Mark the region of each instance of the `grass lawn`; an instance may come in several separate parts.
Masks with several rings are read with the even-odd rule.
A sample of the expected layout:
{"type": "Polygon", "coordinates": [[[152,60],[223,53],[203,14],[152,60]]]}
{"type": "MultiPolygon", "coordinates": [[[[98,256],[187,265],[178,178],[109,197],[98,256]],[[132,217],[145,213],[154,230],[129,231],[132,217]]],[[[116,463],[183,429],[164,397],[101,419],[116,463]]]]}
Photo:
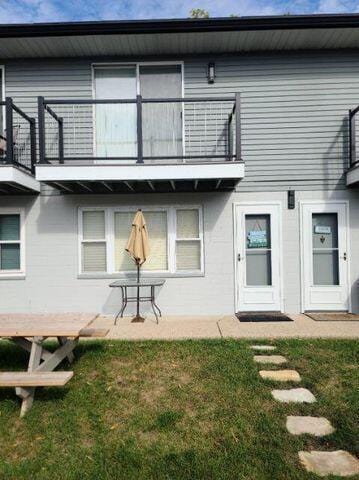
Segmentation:
{"type": "MultiPolygon", "coordinates": [[[[157,342],[83,342],[76,350],[78,360],[74,365],[75,376],[65,388],[38,390],[33,408],[24,419],[19,420],[19,404],[12,389],[0,389],[0,479],[69,480],[134,479],[173,480],[215,479],[276,480],[318,479],[315,475],[307,474],[299,465],[297,451],[305,449],[342,449],[358,454],[359,378],[357,367],[359,348],[357,341],[326,340],[297,340],[275,341],[278,351],[289,359],[288,368],[296,368],[302,376],[301,386],[309,388],[317,397],[318,403],[310,405],[280,404],[272,399],[270,392],[273,383],[260,379],[248,345],[257,342],[226,340],[157,342]],[[327,439],[291,436],[285,429],[286,414],[310,414],[327,417],[338,430],[327,439]]],[[[3,342],[0,346],[0,370],[21,369],[26,365],[26,355],[16,347],[3,342]]]]}

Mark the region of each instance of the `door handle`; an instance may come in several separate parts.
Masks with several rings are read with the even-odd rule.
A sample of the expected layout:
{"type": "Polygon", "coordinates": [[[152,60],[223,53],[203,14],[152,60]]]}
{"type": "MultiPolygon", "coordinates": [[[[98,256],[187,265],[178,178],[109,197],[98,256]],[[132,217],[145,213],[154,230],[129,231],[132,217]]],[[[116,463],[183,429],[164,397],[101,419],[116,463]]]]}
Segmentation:
{"type": "Polygon", "coordinates": [[[241,255],[239,252],[237,257],[238,261],[241,261],[241,255]]]}
{"type": "Polygon", "coordinates": [[[347,254],[348,253],[344,252],[342,257],[341,258],[346,261],[347,259],[347,254]]]}

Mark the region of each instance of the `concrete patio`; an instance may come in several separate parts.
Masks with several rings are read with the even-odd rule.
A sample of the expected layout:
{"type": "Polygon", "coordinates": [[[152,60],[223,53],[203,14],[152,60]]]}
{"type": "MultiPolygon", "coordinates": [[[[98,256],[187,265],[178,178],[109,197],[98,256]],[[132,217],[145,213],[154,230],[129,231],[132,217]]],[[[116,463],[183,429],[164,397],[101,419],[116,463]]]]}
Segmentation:
{"type": "Polygon", "coordinates": [[[131,323],[132,316],[119,319],[115,326],[113,317],[99,316],[94,320],[93,325],[97,327],[105,327],[110,329],[107,338],[132,340],[145,339],[166,339],[171,340],[175,339],[226,338],[348,338],[359,338],[359,321],[335,321],[323,322],[315,321],[303,314],[289,315],[293,322],[242,323],[234,316],[165,316],[159,319],[158,325],[154,317],[148,316],[144,323],[131,323]]]}

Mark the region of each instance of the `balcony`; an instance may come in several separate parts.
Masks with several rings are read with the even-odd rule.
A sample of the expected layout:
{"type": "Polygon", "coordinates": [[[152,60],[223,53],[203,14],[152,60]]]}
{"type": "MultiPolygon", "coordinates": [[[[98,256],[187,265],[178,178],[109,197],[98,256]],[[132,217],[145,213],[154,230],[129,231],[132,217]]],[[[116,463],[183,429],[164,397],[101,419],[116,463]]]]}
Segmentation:
{"type": "Polygon", "coordinates": [[[244,175],[244,164],[241,158],[240,94],[231,97],[199,98],[143,98],[139,95],[134,99],[90,99],[66,100],[38,98],[39,122],[39,162],[36,166],[36,178],[65,193],[118,193],[232,191],[244,175]]]}
{"type": "Polygon", "coordinates": [[[36,155],[36,134],[35,119],[30,117],[14,104],[12,99],[8,97],[5,102],[0,100],[0,195],[23,194],[31,194],[40,192],[40,183],[34,178],[36,155]],[[1,118],[5,118],[5,128],[2,127],[3,123],[1,118]]]}
{"type": "Polygon", "coordinates": [[[349,168],[347,172],[346,179],[347,186],[352,186],[359,187],[359,158],[357,152],[357,123],[357,117],[359,110],[359,105],[354,109],[349,111],[349,152],[350,164],[349,168]]]}

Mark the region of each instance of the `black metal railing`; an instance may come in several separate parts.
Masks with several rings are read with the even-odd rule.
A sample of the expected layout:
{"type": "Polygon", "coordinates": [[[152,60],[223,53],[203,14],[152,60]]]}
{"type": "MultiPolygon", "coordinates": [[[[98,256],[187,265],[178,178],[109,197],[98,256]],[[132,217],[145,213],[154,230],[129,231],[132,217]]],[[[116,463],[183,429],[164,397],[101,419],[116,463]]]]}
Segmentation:
{"type": "Polygon", "coordinates": [[[212,161],[216,162],[241,160],[240,93],[230,97],[144,98],[139,95],[134,99],[47,99],[38,96],[39,158],[39,163],[90,163],[119,161],[133,163],[191,163],[212,161]]]}
{"type": "Polygon", "coordinates": [[[349,110],[349,153],[350,167],[351,167],[359,163],[359,158],[357,158],[357,146],[356,123],[356,115],[357,115],[359,111],[359,107],[358,105],[355,109],[349,110]]]}
{"type": "Polygon", "coordinates": [[[13,165],[28,171],[34,174],[35,170],[36,156],[36,123],[34,118],[30,117],[14,103],[12,97],[7,97],[4,101],[0,101],[0,107],[1,111],[0,120],[0,164],[13,165]]]}

